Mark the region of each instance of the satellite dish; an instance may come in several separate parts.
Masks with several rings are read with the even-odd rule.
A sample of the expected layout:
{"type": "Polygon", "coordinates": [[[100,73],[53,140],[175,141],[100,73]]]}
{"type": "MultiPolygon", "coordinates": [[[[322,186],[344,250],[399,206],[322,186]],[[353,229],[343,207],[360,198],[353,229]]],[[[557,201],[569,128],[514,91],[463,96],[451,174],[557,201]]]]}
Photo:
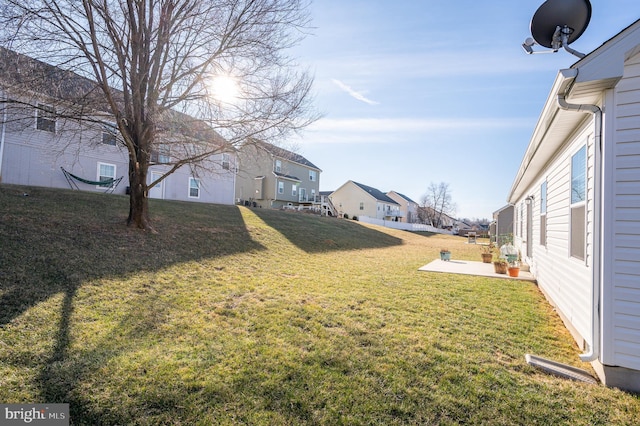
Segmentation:
{"type": "Polygon", "coordinates": [[[589,0],[546,0],[535,13],[530,24],[530,28],[533,38],[527,38],[522,46],[527,54],[556,52],[562,47],[568,52],[580,58],[586,56],[568,46],[580,37],[588,26],[591,16],[591,5],[589,0]],[[534,51],[532,47],[536,44],[552,49],[548,51],[534,51]]]}
{"type": "Polygon", "coordinates": [[[570,44],[579,38],[585,31],[590,21],[592,8],[589,0],[546,0],[538,9],[533,16],[530,27],[532,35],[536,43],[542,46],[556,50],[562,46],[562,41],[558,47],[558,35],[556,34],[559,26],[562,33],[567,35],[566,45],[570,44]]]}

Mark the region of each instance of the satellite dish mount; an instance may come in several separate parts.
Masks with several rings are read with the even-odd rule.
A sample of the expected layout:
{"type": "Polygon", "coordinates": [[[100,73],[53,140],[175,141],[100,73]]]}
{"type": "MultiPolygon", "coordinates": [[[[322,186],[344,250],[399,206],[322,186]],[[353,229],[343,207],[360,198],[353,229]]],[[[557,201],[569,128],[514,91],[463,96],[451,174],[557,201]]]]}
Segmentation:
{"type": "Polygon", "coordinates": [[[556,52],[563,47],[568,52],[580,58],[586,56],[568,46],[580,37],[588,25],[591,15],[591,5],[589,0],[546,0],[538,9],[532,19],[530,27],[533,38],[527,38],[522,46],[527,54],[556,52]],[[535,43],[552,50],[546,51],[533,51],[535,43]]]}

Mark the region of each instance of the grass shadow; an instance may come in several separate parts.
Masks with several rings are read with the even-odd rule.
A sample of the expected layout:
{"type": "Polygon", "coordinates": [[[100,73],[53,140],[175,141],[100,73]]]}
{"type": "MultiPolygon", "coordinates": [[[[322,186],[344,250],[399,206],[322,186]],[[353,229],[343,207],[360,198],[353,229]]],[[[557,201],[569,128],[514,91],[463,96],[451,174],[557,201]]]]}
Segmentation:
{"type": "Polygon", "coordinates": [[[58,293],[73,294],[80,285],[88,280],[104,277],[123,276],[136,272],[157,270],[176,263],[223,256],[235,253],[264,249],[252,239],[236,206],[216,206],[193,203],[186,210],[183,203],[150,201],[153,222],[159,232],[155,235],[126,227],[124,212],[128,212],[128,198],[123,196],[12,186],[0,186],[0,232],[2,248],[0,252],[0,325],[6,324],[29,308],[58,293]]]}
{"type": "Polygon", "coordinates": [[[342,251],[377,248],[384,248],[403,244],[402,240],[393,236],[377,231],[353,221],[327,217],[319,217],[315,215],[302,213],[263,209],[251,209],[252,212],[267,224],[279,232],[294,245],[308,253],[317,253],[331,251],[342,251]]]}
{"type": "MultiPolygon", "coordinates": [[[[184,203],[150,200],[151,217],[158,234],[148,233],[126,227],[124,212],[128,212],[128,198],[122,196],[15,186],[0,186],[0,328],[5,326],[32,307],[56,295],[63,294],[51,350],[42,366],[38,379],[38,386],[43,403],[71,402],[73,416],[79,419],[88,406],[75,396],[73,390],[82,378],[108,359],[103,353],[113,357],[128,347],[115,347],[106,340],[83,360],[69,356],[74,299],[81,286],[89,281],[102,278],[123,277],[141,272],[154,271],[179,263],[220,257],[243,252],[263,250],[263,246],[252,239],[237,207],[190,203],[187,210],[184,203]]],[[[137,318],[158,317],[165,306],[146,299],[131,313],[137,318]]]]}

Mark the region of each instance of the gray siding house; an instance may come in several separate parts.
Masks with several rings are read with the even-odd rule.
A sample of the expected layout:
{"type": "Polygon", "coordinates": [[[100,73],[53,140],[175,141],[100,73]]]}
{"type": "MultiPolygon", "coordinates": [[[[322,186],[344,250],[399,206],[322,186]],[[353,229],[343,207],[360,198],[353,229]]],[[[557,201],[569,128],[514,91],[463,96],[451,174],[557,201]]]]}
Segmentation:
{"type": "MultiPolygon", "coordinates": [[[[81,190],[103,192],[108,189],[117,194],[125,194],[128,186],[128,155],[115,130],[114,118],[102,108],[99,98],[87,96],[87,104],[81,105],[64,99],[65,92],[83,90],[92,93],[93,83],[77,74],[65,71],[5,49],[0,49],[0,182],[6,184],[63,188],[69,188],[70,184],[60,167],[90,183],[115,178],[124,178],[116,188],[110,188],[73,179],[73,183],[81,190]],[[32,78],[40,76],[28,88],[24,89],[26,77],[32,78]]],[[[148,184],[154,182],[167,170],[180,150],[190,147],[196,149],[203,145],[220,147],[219,153],[206,158],[199,168],[184,166],[150,189],[149,197],[198,202],[233,204],[235,184],[235,153],[223,152],[225,144],[221,137],[196,119],[177,113],[171,117],[180,119],[181,127],[175,126],[177,120],[167,120],[159,131],[158,143],[151,155],[152,163],[149,169],[148,184]]]]}
{"type": "Polygon", "coordinates": [[[321,170],[307,159],[301,155],[266,142],[253,140],[246,143],[241,147],[238,154],[239,162],[236,191],[237,202],[258,207],[271,208],[320,208],[319,183],[321,170]]]}

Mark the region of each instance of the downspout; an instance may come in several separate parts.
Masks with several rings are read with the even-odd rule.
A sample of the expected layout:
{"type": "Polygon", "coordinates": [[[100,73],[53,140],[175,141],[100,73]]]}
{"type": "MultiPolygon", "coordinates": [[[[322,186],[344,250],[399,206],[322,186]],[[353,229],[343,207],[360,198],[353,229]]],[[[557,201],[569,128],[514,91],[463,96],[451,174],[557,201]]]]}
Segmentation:
{"type": "Polygon", "coordinates": [[[2,181],[2,171],[3,157],[5,142],[5,133],[7,113],[7,100],[6,96],[3,96],[3,105],[2,124],[2,128],[0,132],[0,184],[2,181]]]}
{"type": "Polygon", "coordinates": [[[571,87],[564,93],[558,95],[557,100],[558,106],[563,110],[593,114],[594,118],[594,168],[593,235],[593,249],[592,286],[591,290],[592,294],[591,317],[591,344],[587,352],[580,355],[580,359],[584,362],[589,362],[596,361],[600,355],[600,288],[601,280],[600,276],[601,264],[601,235],[602,231],[601,216],[602,200],[601,202],[602,181],[601,177],[602,173],[602,111],[597,105],[581,104],[571,104],[566,101],[566,97],[571,87]]]}

